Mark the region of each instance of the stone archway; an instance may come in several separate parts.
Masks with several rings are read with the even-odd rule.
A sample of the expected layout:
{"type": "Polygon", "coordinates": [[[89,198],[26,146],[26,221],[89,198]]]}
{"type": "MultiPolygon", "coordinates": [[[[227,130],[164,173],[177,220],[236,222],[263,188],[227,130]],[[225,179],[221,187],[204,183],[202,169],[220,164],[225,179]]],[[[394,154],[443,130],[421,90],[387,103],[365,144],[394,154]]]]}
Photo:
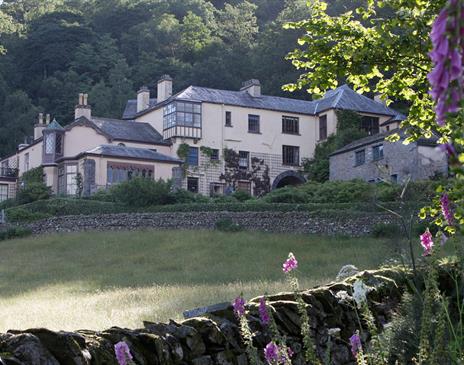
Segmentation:
{"type": "Polygon", "coordinates": [[[286,186],[293,186],[302,184],[306,182],[306,180],[304,176],[300,173],[296,171],[290,170],[289,170],[280,174],[275,178],[273,183],[272,186],[272,190],[280,188],[286,186]]]}

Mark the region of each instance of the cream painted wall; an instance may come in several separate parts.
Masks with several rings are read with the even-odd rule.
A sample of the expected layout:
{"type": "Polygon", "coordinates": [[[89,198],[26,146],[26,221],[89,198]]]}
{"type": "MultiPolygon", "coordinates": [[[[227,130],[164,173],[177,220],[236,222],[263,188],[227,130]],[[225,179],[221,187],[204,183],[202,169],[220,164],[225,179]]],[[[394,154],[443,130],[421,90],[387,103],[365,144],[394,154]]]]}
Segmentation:
{"type": "Polygon", "coordinates": [[[30,147],[20,151],[17,154],[18,158],[18,162],[19,176],[26,172],[25,167],[26,154],[29,153],[29,170],[37,167],[41,166],[42,162],[42,149],[43,143],[41,140],[40,142],[30,147]]]}
{"type": "Polygon", "coordinates": [[[96,147],[100,145],[109,143],[108,139],[104,136],[98,133],[93,129],[89,127],[83,126],[76,126],[70,130],[66,132],[64,140],[64,157],[72,157],[76,156],[81,153],[96,147]]]}
{"type": "Polygon", "coordinates": [[[163,108],[160,108],[144,115],[136,119],[137,122],[143,122],[151,124],[161,135],[163,132],[163,108]]]}

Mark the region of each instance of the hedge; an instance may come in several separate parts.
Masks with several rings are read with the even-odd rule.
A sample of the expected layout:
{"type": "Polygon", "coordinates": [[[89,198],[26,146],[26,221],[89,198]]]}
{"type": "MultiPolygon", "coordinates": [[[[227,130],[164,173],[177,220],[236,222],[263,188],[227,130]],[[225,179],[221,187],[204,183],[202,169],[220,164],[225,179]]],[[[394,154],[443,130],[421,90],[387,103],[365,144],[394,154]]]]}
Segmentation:
{"type": "MultiPolygon", "coordinates": [[[[135,208],[116,203],[83,199],[56,198],[54,199],[44,200],[6,209],[7,219],[12,222],[28,222],[53,216],[107,214],[134,212],[197,212],[218,211],[241,212],[262,212],[266,211],[287,212],[301,211],[326,216],[362,216],[368,213],[380,213],[386,211],[371,203],[341,203],[307,204],[275,203],[267,203],[260,200],[251,200],[246,202],[210,203],[195,203],[164,205],[141,208],[135,208]]],[[[420,202],[412,202],[405,205],[404,209],[412,212],[427,204],[420,202]]],[[[399,205],[395,202],[383,203],[386,208],[397,210],[399,205]]]]}

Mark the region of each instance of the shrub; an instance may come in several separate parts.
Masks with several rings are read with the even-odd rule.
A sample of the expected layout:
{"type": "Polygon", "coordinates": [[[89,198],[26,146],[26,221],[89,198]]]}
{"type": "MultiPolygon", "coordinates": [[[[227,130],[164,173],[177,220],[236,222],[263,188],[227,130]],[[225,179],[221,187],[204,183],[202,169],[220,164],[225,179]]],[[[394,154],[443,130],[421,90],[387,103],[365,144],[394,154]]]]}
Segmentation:
{"type": "Polygon", "coordinates": [[[49,214],[38,212],[33,212],[24,208],[20,207],[10,209],[6,210],[6,218],[8,222],[16,223],[21,222],[30,222],[42,219],[47,218],[51,215],[49,214]]]}
{"type": "Polygon", "coordinates": [[[169,194],[171,195],[169,200],[174,204],[198,203],[207,203],[211,200],[208,197],[198,194],[193,193],[189,191],[183,189],[179,189],[169,194]]]}
{"type": "Polygon", "coordinates": [[[8,199],[1,202],[0,203],[0,210],[10,208],[16,206],[18,204],[16,200],[14,199],[8,199]]]}
{"type": "Polygon", "coordinates": [[[288,186],[283,188],[275,190],[265,196],[262,200],[269,203],[300,203],[298,204],[306,203],[310,201],[310,196],[303,189],[296,187],[292,187],[288,186]]]}
{"type": "Polygon", "coordinates": [[[232,197],[241,202],[247,201],[253,199],[251,195],[248,193],[244,191],[238,190],[231,194],[232,197]]]}
{"type": "Polygon", "coordinates": [[[107,202],[114,202],[114,197],[108,190],[104,189],[99,189],[92,195],[87,199],[100,201],[107,202]]]}
{"type": "Polygon", "coordinates": [[[135,178],[128,181],[126,181],[112,187],[109,192],[113,197],[115,202],[118,202],[129,206],[138,207],[144,207],[152,205],[165,205],[173,202],[173,198],[171,194],[171,182],[160,180],[156,181],[144,178],[135,178]]]}
{"type": "Polygon", "coordinates": [[[390,224],[380,223],[375,225],[372,231],[372,236],[376,237],[377,238],[386,237],[390,238],[399,237],[402,233],[401,229],[398,225],[394,224],[390,224]]]}
{"type": "Polygon", "coordinates": [[[21,183],[22,181],[25,185],[33,183],[43,183],[44,181],[44,172],[43,167],[39,167],[31,169],[23,174],[22,173],[21,179],[21,183]]]}
{"type": "Polygon", "coordinates": [[[215,224],[215,229],[220,231],[227,232],[237,232],[242,230],[242,227],[236,223],[235,223],[229,218],[222,218],[224,219],[219,219],[215,224]]]}
{"type": "Polygon", "coordinates": [[[19,205],[29,203],[40,200],[44,200],[50,198],[52,192],[50,188],[46,186],[43,182],[30,182],[32,183],[27,183],[24,187],[20,188],[16,196],[16,200],[19,205]]]}
{"type": "Polygon", "coordinates": [[[31,235],[32,233],[30,229],[19,227],[12,227],[5,230],[0,231],[0,241],[5,240],[16,238],[25,237],[31,235]]]}

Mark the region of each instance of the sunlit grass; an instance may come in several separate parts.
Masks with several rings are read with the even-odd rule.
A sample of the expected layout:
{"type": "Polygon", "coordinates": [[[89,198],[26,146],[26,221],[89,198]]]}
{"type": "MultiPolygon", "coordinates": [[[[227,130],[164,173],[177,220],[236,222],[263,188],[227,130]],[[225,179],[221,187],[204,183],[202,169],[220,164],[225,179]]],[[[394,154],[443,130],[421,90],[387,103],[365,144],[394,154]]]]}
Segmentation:
{"type": "Polygon", "coordinates": [[[113,326],[140,327],[143,320],[156,321],[181,318],[184,310],[230,300],[242,291],[248,297],[267,292],[271,293],[287,289],[281,269],[282,262],[292,250],[300,261],[299,274],[303,286],[310,287],[333,280],[342,265],[353,264],[361,268],[374,268],[392,255],[391,241],[368,238],[355,239],[301,235],[281,235],[249,232],[227,233],[204,231],[140,231],[135,232],[95,232],[53,235],[0,242],[0,307],[2,311],[0,318],[0,332],[13,328],[18,329],[41,326],[66,330],[82,328],[101,329],[113,326]]]}

